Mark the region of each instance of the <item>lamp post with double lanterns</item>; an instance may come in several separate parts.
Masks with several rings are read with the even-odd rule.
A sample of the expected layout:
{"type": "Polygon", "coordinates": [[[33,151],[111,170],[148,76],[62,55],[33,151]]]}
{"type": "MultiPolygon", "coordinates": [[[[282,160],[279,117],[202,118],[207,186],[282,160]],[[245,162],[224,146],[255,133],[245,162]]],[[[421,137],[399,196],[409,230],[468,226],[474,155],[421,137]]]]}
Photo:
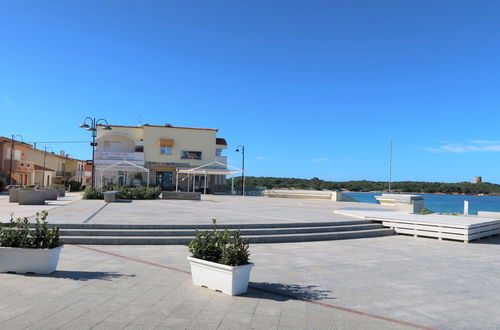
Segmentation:
{"type": "Polygon", "coordinates": [[[92,137],[92,141],[90,144],[92,147],[92,188],[96,187],[95,186],[95,163],[94,165],[95,156],[94,158],[95,152],[95,146],[96,148],[97,144],[95,141],[97,134],[97,126],[100,125],[104,125],[103,130],[109,130],[113,129],[109,126],[107,120],[101,118],[99,119],[88,117],[86,117],[81,125],[78,126],[81,128],[85,128],[89,131],[91,131],[92,137]],[[88,124],[86,123],[89,122],[88,124]]]}
{"type": "Polygon", "coordinates": [[[242,157],[242,196],[245,196],[245,146],[243,145],[238,145],[235,151],[239,153],[241,149],[242,157]]]}
{"type": "Polygon", "coordinates": [[[14,135],[14,133],[11,137],[11,148],[10,153],[9,172],[9,185],[13,184],[12,183],[12,165],[14,150],[14,142],[15,137],[19,137],[21,138],[21,142],[23,141],[23,137],[20,135],[14,135]]]}

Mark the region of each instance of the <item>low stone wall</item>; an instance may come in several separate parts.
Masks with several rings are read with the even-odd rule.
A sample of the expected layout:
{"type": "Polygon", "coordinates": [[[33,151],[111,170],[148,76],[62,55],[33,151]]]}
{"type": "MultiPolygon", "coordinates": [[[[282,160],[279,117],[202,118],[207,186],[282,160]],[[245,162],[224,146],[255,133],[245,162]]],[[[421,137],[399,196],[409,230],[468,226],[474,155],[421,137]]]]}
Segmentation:
{"type": "Polygon", "coordinates": [[[162,199],[167,199],[188,200],[201,200],[201,193],[195,192],[182,192],[166,191],[162,191],[162,199]]]}
{"type": "Polygon", "coordinates": [[[9,192],[9,202],[12,203],[16,203],[18,202],[19,194],[19,189],[10,189],[9,192]]]}
{"type": "Polygon", "coordinates": [[[395,194],[383,194],[380,196],[375,196],[376,199],[381,205],[386,206],[395,207],[404,212],[413,213],[420,213],[425,207],[424,200],[421,196],[417,195],[395,194]]]}
{"type": "Polygon", "coordinates": [[[330,191],[308,190],[295,190],[277,189],[272,190],[266,190],[262,193],[266,197],[286,198],[309,199],[313,199],[328,200],[337,201],[356,202],[358,201],[346,195],[339,191],[330,191]]]}
{"type": "Polygon", "coordinates": [[[37,190],[19,190],[19,192],[18,201],[19,205],[45,205],[46,195],[45,191],[37,190]]]}

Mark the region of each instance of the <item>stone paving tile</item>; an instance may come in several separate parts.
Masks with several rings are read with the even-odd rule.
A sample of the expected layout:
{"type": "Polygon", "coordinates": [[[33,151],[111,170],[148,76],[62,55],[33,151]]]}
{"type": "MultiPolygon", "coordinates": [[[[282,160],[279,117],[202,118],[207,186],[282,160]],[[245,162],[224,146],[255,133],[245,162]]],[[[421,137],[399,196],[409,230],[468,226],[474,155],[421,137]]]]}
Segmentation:
{"type": "MultiPolygon", "coordinates": [[[[192,285],[190,275],[96,252],[74,246],[66,246],[61,255],[59,271],[49,276],[27,276],[11,274],[0,274],[0,329],[90,328],[94,325],[97,329],[150,328],[168,329],[201,328],[205,322],[207,328],[233,329],[294,328],[323,329],[327,328],[400,329],[409,328],[402,324],[297,300],[251,288],[245,296],[233,297],[192,285]]],[[[493,329],[500,323],[498,290],[500,270],[498,265],[488,262],[462,263],[460,268],[453,267],[453,275],[449,278],[458,285],[450,285],[448,279],[421,273],[413,266],[401,269],[401,257],[417,261],[426,272],[432,271],[434,263],[443,276],[451,271],[438,263],[442,254],[464,254],[470,258],[483,253],[500,252],[497,245],[479,245],[469,244],[467,250],[460,246],[438,245],[433,240],[425,241],[404,237],[391,237],[380,239],[251,246],[252,257],[258,264],[252,272],[252,281],[269,289],[281,290],[335,306],[350,308],[394,319],[447,329],[493,329]],[[289,271],[309,255],[325,255],[322,266],[309,273],[289,271]],[[363,265],[363,261],[382,258],[382,250],[401,255],[393,261],[388,254],[371,266],[363,265]],[[484,280],[484,286],[477,285],[472,280],[475,274],[480,274],[479,278],[491,276],[492,280],[484,280]],[[272,256],[262,257],[261,252],[272,252],[272,256]],[[329,268],[340,271],[331,273],[321,270],[329,268]],[[351,260],[345,259],[344,252],[351,253],[351,260]],[[352,268],[351,272],[343,271],[343,267],[352,268]],[[280,268],[287,269],[278,274],[280,268]],[[453,288],[462,289],[454,293],[453,288]]],[[[186,247],[168,246],[96,246],[96,248],[156,263],[189,270],[186,260],[186,247]]]]}

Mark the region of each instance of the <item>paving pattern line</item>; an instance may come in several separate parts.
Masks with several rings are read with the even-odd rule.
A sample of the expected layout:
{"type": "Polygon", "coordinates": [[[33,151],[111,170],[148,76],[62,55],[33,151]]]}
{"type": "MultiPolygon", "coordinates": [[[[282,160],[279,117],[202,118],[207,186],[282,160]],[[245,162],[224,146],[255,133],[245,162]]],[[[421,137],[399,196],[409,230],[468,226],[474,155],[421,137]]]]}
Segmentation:
{"type": "MultiPolygon", "coordinates": [[[[435,328],[429,327],[413,323],[373,314],[357,310],[308,299],[303,298],[276,290],[265,289],[255,285],[249,285],[252,289],[263,292],[288,298],[313,304],[325,307],[350,313],[373,318],[419,329],[432,330],[438,330],[435,328]]],[[[190,275],[191,272],[143,260],[126,256],[111,252],[82,245],[74,244],[67,244],[69,245],[112,256],[148,265],[170,270],[190,275]]]]}
{"type": "Polygon", "coordinates": [[[110,202],[107,202],[95,212],[82,222],[83,223],[87,223],[93,218],[106,207],[109,203],[110,202]]]}

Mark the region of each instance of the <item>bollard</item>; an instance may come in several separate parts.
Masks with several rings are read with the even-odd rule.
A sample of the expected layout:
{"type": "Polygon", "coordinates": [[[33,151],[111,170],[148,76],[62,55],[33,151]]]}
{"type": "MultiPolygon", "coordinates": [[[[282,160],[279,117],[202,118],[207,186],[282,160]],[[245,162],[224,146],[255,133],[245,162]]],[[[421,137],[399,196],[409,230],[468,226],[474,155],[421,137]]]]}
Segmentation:
{"type": "Polygon", "coordinates": [[[469,213],[469,203],[468,201],[464,201],[464,210],[463,214],[466,215],[470,214],[469,213]]]}

